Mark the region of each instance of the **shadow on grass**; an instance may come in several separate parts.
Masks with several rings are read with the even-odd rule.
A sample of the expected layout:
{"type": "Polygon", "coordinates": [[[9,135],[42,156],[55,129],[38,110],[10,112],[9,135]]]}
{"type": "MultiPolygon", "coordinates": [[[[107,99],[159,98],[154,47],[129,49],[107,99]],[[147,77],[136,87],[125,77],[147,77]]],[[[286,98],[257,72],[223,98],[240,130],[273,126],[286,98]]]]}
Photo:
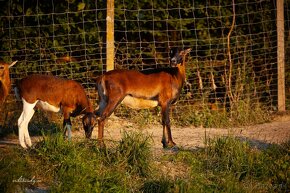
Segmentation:
{"type": "Polygon", "coordinates": [[[241,141],[241,142],[245,142],[249,143],[249,145],[253,148],[259,149],[260,150],[264,150],[272,146],[273,144],[274,143],[270,143],[262,140],[252,139],[254,138],[242,137],[240,136],[235,138],[241,141]]]}
{"type": "MultiPolygon", "coordinates": [[[[52,115],[41,111],[37,110],[29,123],[29,134],[31,137],[36,136],[40,136],[43,134],[48,134],[52,133],[59,132],[61,127],[56,118],[52,118],[52,115]]],[[[18,124],[17,126],[18,119],[21,113],[21,111],[16,111],[5,117],[5,118],[0,125],[0,140],[2,140],[6,138],[9,138],[9,136],[18,135],[18,124]]]]}

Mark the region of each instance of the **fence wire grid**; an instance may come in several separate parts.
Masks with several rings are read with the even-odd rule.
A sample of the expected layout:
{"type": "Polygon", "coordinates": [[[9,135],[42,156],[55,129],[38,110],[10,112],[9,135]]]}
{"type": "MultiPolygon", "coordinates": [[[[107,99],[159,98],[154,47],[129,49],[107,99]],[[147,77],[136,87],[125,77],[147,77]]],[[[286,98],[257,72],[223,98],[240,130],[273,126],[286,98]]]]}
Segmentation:
{"type": "MultiPolygon", "coordinates": [[[[156,68],[169,66],[169,47],[192,48],[187,64],[187,82],[183,89],[179,102],[175,106],[177,110],[186,107],[207,106],[210,110],[223,109],[230,109],[236,104],[242,101],[266,106],[270,110],[277,110],[277,57],[276,0],[257,0],[253,1],[235,0],[212,1],[208,0],[183,1],[179,0],[168,0],[164,1],[152,0],[141,1],[115,0],[114,7],[115,68],[139,69],[156,68]]],[[[11,77],[13,84],[19,79],[34,73],[46,73],[79,81],[87,90],[92,101],[97,102],[97,97],[94,87],[94,78],[106,71],[106,2],[102,0],[91,1],[59,0],[10,0],[0,2],[1,7],[0,14],[0,59],[4,61],[20,61],[11,70],[11,77]],[[74,58],[72,62],[59,63],[58,58],[68,56],[74,58]]],[[[290,2],[285,0],[284,4],[286,73],[286,96],[290,96],[290,75],[289,71],[290,41],[290,2]]],[[[11,93],[7,103],[14,103],[16,99],[11,93]]],[[[290,101],[286,101],[288,109],[290,101]]]]}

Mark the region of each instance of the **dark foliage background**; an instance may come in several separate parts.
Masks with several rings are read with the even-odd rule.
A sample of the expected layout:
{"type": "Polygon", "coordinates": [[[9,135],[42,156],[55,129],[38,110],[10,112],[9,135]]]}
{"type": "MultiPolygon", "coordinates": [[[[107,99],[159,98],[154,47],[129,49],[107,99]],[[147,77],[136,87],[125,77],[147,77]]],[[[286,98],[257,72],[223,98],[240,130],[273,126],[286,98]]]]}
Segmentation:
{"type": "MultiPolygon", "coordinates": [[[[191,1],[187,0],[180,1],[166,0],[168,1],[149,0],[139,1],[115,0],[115,68],[127,68],[134,69],[155,68],[168,65],[168,53],[169,47],[177,46],[183,48],[192,47],[192,51],[187,66],[188,83],[185,87],[182,97],[182,101],[190,105],[196,101],[201,101],[205,103],[218,103],[227,108],[235,106],[240,101],[248,100],[255,104],[262,103],[275,110],[277,101],[277,54],[276,7],[275,0],[235,1],[235,21],[233,30],[230,35],[229,48],[227,39],[233,20],[233,2],[229,0],[222,1],[200,0],[191,1]],[[229,51],[231,55],[232,62],[229,61],[229,51]]],[[[93,1],[85,0],[81,1],[71,0],[10,0],[0,2],[1,9],[0,14],[0,58],[5,61],[19,60],[18,65],[13,68],[11,74],[13,81],[34,72],[48,73],[78,80],[89,89],[93,87],[93,78],[99,75],[105,70],[106,26],[106,1],[100,0],[93,1]],[[77,61],[66,63],[57,63],[57,58],[63,56],[73,56],[77,61]]],[[[285,42],[287,48],[290,42],[289,27],[289,9],[290,3],[285,0],[285,42]]],[[[286,49],[286,65],[289,70],[289,48],[286,49]]],[[[289,74],[286,69],[287,94],[289,95],[289,74]]]]}

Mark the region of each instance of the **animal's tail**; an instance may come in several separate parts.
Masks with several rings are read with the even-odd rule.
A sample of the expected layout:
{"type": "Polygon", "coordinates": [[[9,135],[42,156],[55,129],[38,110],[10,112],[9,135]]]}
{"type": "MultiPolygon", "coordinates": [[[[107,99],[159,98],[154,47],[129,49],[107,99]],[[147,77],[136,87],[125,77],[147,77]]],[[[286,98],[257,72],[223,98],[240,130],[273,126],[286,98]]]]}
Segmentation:
{"type": "MultiPolygon", "coordinates": [[[[102,98],[106,98],[106,90],[105,83],[103,75],[100,76],[95,79],[96,85],[95,89],[97,90],[99,99],[102,98]]],[[[95,115],[99,117],[100,117],[100,115],[103,110],[104,106],[104,102],[101,101],[103,100],[101,100],[98,106],[98,110],[96,112],[95,110],[95,115]]]]}
{"type": "Polygon", "coordinates": [[[98,90],[98,93],[101,94],[101,93],[105,95],[106,95],[106,89],[103,75],[100,76],[95,79],[96,85],[96,90],[98,90]]]}
{"type": "Polygon", "coordinates": [[[99,76],[96,78],[95,77],[96,87],[99,83],[100,85],[102,81],[102,77],[104,76],[101,75],[99,76]]]}

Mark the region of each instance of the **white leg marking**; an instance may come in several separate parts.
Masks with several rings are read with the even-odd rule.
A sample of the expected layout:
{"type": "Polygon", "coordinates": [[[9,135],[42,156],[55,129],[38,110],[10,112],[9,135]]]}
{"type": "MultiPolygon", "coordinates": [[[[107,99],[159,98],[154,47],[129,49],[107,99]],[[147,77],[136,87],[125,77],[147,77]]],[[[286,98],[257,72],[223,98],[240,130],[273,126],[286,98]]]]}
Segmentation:
{"type": "Polygon", "coordinates": [[[27,116],[26,122],[27,121],[26,125],[25,134],[24,132],[25,140],[26,144],[30,147],[32,146],[31,139],[29,134],[28,127],[29,122],[34,114],[35,110],[34,111],[33,107],[27,116]]]}
{"type": "Polygon", "coordinates": [[[29,122],[31,119],[34,113],[34,108],[36,104],[39,101],[36,101],[32,104],[31,104],[25,101],[26,100],[22,98],[23,104],[23,111],[21,115],[18,120],[19,134],[19,138],[20,144],[23,148],[27,148],[26,143],[28,146],[32,146],[31,141],[28,130],[28,126],[29,122]]]}
{"type": "Polygon", "coordinates": [[[24,113],[23,110],[18,120],[18,126],[19,130],[18,128],[19,132],[18,134],[19,136],[19,141],[21,146],[26,149],[27,148],[25,143],[24,140],[24,133],[22,125],[24,124],[22,124],[23,120],[23,115],[24,113]]]}
{"type": "Polygon", "coordinates": [[[72,126],[67,124],[66,126],[67,128],[68,136],[68,140],[71,140],[72,135],[71,128],[72,130],[72,126]]]}

